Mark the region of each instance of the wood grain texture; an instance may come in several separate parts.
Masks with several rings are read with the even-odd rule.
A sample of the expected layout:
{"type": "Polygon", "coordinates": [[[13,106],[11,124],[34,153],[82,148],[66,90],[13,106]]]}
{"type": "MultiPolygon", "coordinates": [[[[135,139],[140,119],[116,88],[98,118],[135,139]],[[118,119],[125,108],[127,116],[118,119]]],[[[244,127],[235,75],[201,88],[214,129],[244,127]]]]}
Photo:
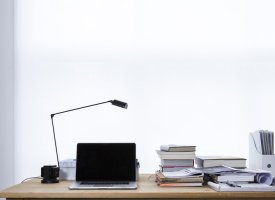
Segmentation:
{"type": "Polygon", "coordinates": [[[56,184],[41,184],[39,180],[31,180],[14,186],[4,190],[0,192],[0,198],[17,199],[30,199],[39,198],[40,200],[45,199],[51,199],[55,198],[64,199],[87,199],[89,198],[94,200],[97,199],[132,199],[130,200],[139,199],[174,199],[172,198],[181,199],[275,199],[275,192],[217,192],[211,189],[206,186],[202,187],[174,187],[165,188],[157,186],[157,185],[151,175],[145,174],[140,176],[137,190],[69,190],[68,187],[72,182],[70,181],[62,181],[56,184]]]}

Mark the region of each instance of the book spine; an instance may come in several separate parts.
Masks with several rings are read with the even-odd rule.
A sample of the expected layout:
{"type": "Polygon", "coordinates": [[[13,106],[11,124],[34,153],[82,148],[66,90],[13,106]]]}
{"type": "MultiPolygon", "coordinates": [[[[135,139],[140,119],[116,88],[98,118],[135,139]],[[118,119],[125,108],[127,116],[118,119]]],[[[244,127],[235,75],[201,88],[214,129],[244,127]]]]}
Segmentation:
{"type": "Polygon", "coordinates": [[[161,158],[159,159],[168,159],[166,160],[173,159],[189,159],[193,160],[195,157],[195,155],[181,155],[173,154],[175,155],[171,154],[167,155],[162,154],[158,156],[161,158]]]}

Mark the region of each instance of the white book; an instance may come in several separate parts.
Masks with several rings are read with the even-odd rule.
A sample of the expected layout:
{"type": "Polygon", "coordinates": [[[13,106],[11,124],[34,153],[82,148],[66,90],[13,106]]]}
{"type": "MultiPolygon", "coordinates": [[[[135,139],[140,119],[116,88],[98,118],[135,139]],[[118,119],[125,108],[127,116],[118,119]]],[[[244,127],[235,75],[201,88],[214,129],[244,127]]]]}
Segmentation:
{"type": "Polygon", "coordinates": [[[160,148],[161,151],[174,152],[191,152],[196,150],[196,146],[180,145],[172,144],[168,144],[170,145],[161,145],[160,148]]]}
{"type": "MultiPolygon", "coordinates": [[[[173,172],[181,170],[186,168],[188,167],[180,166],[161,166],[160,164],[160,171],[163,172],[173,172]]],[[[191,167],[193,166],[188,166],[191,167]]]]}
{"type": "Polygon", "coordinates": [[[231,174],[217,175],[210,175],[216,183],[217,182],[225,182],[229,181],[238,182],[244,181],[242,182],[254,182],[255,176],[255,174],[244,173],[240,173],[234,174],[235,173],[231,174]]]}
{"type": "Polygon", "coordinates": [[[207,167],[222,166],[222,165],[230,167],[239,168],[245,168],[246,166],[246,159],[244,158],[229,156],[196,156],[195,161],[198,167],[207,167]]]}
{"type": "Polygon", "coordinates": [[[161,159],[161,164],[164,166],[190,166],[188,167],[194,166],[194,160],[192,159],[161,159]]]}
{"type": "Polygon", "coordinates": [[[195,157],[195,152],[166,152],[158,150],[156,150],[157,153],[160,159],[194,159],[195,157]]]}
{"type": "Polygon", "coordinates": [[[229,184],[223,183],[216,183],[209,181],[207,182],[208,186],[216,191],[223,192],[233,192],[250,191],[275,191],[275,186],[270,186],[265,184],[253,183],[236,183],[236,186],[230,186],[229,184]]]}

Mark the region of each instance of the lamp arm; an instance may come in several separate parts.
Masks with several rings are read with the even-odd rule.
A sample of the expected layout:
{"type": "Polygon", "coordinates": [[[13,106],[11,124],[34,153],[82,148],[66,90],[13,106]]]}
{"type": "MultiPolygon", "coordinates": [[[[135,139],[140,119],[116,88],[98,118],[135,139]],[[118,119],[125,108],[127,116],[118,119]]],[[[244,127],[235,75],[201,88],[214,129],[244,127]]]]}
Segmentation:
{"type": "Polygon", "coordinates": [[[58,168],[60,167],[59,164],[59,158],[58,154],[57,145],[56,139],[54,126],[53,117],[55,115],[51,115],[51,119],[53,132],[54,140],[55,144],[55,148],[57,160],[58,168]]]}
{"type": "Polygon", "coordinates": [[[85,108],[98,105],[107,103],[112,102],[112,100],[108,100],[110,101],[107,101],[95,104],[85,106],[72,109],[59,112],[51,114],[52,119],[54,115],[60,114],[73,111],[85,108]]]}
{"type": "Polygon", "coordinates": [[[115,102],[112,100],[108,100],[110,101],[107,101],[95,104],[85,106],[72,109],[59,112],[51,114],[50,116],[51,116],[52,127],[54,139],[55,144],[55,148],[57,160],[58,166],[59,168],[59,159],[57,145],[55,133],[55,131],[53,119],[54,116],[60,114],[73,111],[85,108],[88,108],[89,107],[98,105],[107,103],[111,102],[109,103],[115,102]]]}

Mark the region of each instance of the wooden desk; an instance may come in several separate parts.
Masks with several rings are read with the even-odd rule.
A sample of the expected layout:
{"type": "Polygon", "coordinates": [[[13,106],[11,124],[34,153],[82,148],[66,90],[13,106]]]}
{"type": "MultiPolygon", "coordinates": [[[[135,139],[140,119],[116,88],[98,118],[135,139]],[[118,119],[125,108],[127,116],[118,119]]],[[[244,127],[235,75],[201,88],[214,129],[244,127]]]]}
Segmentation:
{"type": "Polygon", "coordinates": [[[138,184],[138,190],[69,190],[68,187],[71,183],[71,181],[63,181],[59,183],[55,184],[41,184],[39,180],[33,180],[22,183],[9,188],[0,192],[0,198],[15,199],[77,199],[102,199],[130,199],[132,200],[137,199],[155,199],[159,200],[170,199],[230,199],[275,199],[275,192],[218,192],[214,191],[206,186],[202,187],[188,187],[166,188],[162,188],[156,185],[156,184],[152,178],[150,180],[149,175],[141,175],[138,184]]]}

